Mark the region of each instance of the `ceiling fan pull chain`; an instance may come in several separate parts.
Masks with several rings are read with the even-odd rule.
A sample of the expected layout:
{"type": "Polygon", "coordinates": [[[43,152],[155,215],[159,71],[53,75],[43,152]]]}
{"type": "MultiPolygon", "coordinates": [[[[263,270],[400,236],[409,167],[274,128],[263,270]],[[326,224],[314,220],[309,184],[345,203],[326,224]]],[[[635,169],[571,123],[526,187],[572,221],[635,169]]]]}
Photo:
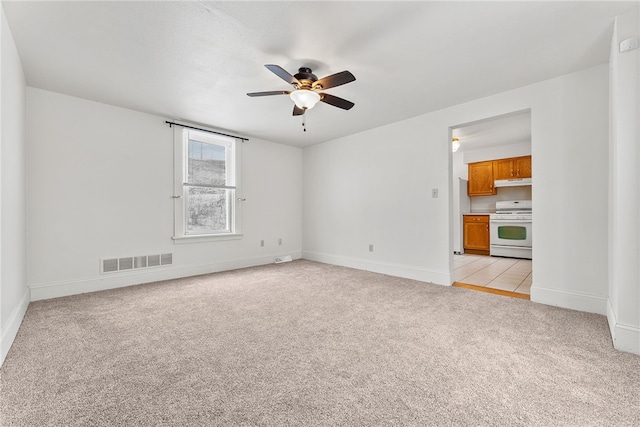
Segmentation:
{"type": "Polygon", "coordinates": [[[302,114],[302,121],[303,131],[306,132],[306,110],[305,113],[302,114]]]}

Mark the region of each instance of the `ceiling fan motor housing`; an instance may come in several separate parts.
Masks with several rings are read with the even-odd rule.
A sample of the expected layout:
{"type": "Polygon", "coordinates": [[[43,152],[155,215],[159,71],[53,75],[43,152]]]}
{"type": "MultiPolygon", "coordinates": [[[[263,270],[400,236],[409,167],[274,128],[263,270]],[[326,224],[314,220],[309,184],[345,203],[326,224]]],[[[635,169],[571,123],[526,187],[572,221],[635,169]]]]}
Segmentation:
{"type": "Polygon", "coordinates": [[[318,79],[316,75],[312,73],[312,69],[305,67],[300,67],[297,74],[293,75],[300,83],[299,89],[311,89],[313,85],[318,79]]]}

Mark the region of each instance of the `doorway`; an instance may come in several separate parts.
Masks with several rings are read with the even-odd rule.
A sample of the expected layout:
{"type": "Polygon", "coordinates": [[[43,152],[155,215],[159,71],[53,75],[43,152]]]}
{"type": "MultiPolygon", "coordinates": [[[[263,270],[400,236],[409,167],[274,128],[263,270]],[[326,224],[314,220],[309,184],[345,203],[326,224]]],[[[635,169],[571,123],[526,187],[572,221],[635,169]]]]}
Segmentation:
{"type": "Polygon", "coordinates": [[[452,276],[454,285],[497,293],[529,298],[532,279],[532,260],[491,255],[491,245],[489,229],[490,218],[496,211],[496,202],[523,200],[531,201],[533,178],[529,171],[521,174],[512,168],[512,177],[505,176],[504,164],[518,159],[518,166],[525,160],[531,161],[531,111],[527,109],[474,122],[457,125],[450,128],[452,188],[452,208],[451,215],[453,242],[451,253],[452,276]],[[477,169],[487,176],[479,175],[485,182],[478,187],[477,169]],[[467,191],[470,178],[473,184],[471,194],[467,191]],[[468,175],[472,163],[472,177],[468,175]],[[520,175],[530,179],[519,179],[520,175]],[[496,187],[495,180],[500,179],[496,187]]]}

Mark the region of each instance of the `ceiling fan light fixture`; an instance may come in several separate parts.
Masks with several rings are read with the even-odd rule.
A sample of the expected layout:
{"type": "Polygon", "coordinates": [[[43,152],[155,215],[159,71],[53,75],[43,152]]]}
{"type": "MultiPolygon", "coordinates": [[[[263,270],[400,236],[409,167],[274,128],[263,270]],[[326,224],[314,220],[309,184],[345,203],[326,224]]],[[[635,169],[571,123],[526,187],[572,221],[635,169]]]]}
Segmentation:
{"type": "Polygon", "coordinates": [[[294,91],[290,93],[290,98],[293,100],[297,107],[307,110],[312,108],[319,102],[321,98],[319,94],[311,90],[305,89],[300,89],[294,91]]]}

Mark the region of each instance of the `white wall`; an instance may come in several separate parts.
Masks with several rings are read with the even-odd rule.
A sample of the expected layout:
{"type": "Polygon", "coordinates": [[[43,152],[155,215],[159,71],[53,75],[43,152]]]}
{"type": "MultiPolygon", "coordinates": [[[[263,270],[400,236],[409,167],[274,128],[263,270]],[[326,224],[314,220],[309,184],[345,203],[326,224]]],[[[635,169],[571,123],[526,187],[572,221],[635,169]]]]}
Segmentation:
{"type": "Polygon", "coordinates": [[[640,173],[638,169],[640,162],[640,150],[638,146],[640,139],[638,119],[640,115],[640,49],[619,53],[619,43],[623,40],[639,36],[640,21],[639,12],[635,11],[618,17],[615,26],[610,55],[610,118],[609,229],[609,301],[607,314],[614,344],[617,349],[640,354],[640,173]]]}
{"type": "Polygon", "coordinates": [[[448,126],[441,126],[438,115],[427,115],[353,135],[330,142],[305,148],[303,152],[303,181],[304,185],[303,208],[303,256],[310,259],[449,285],[449,229],[448,189],[450,178],[448,157],[451,153],[448,126]],[[439,198],[431,198],[431,189],[439,189],[439,198]],[[369,253],[370,243],[375,249],[369,253]]]}
{"type": "Polygon", "coordinates": [[[463,161],[465,164],[490,160],[526,156],[531,155],[531,142],[525,142],[521,143],[513,144],[477,150],[468,150],[463,153],[463,161]]]}
{"type": "Polygon", "coordinates": [[[465,162],[465,156],[464,152],[458,151],[452,154],[452,175],[454,179],[459,178],[466,180],[468,180],[468,166],[465,162]]]}
{"type": "Polygon", "coordinates": [[[608,66],[597,67],[431,113],[408,120],[304,149],[303,158],[304,193],[303,202],[303,255],[308,258],[449,285],[453,280],[451,254],[452,246],[449,185],[451,181],[449,127],[531,108],[533,173],[536,179],[532,194],[535,213],[532,301],[605,314],[607,291],[607,189],[608,66]],[[439,188],[439,199],[431,198],[431,188],[439,188]],[[374,244],[374,253],[368,252],[369,243],[374,244]]]}
{"type": "Polygon", "coordinates": [[[29,291],[26,285],[26,200],[25,149],[25,80],[20,60],[4,14],[4,9],[0,7],[1,70],[0,145],[0,323],[0,366],[4,360],[16,335],[29,303],[29,291]]]}
{"type": "Polygon", "coordinates": [[[289,254],[296,258],[301,256],[301,149],[255,139],[242,144],[242,197],[247,199],[242,206],[243,239],[238,240],[174,244],[171,238],[173,226],[173,130],[159,117],[33,88],[27,88],[28,198],[28,280],[33,300],[272,262],[275,256],[289,254]],[[156,254],[173,253],[173,266],[100,275],[99,260],[105,258],[156,254]],[[279,238],[283,238],[283,245],[276,244],[279,238]],[[265,240],[265,247],[260,247],[260,240],[265,240]]]}

